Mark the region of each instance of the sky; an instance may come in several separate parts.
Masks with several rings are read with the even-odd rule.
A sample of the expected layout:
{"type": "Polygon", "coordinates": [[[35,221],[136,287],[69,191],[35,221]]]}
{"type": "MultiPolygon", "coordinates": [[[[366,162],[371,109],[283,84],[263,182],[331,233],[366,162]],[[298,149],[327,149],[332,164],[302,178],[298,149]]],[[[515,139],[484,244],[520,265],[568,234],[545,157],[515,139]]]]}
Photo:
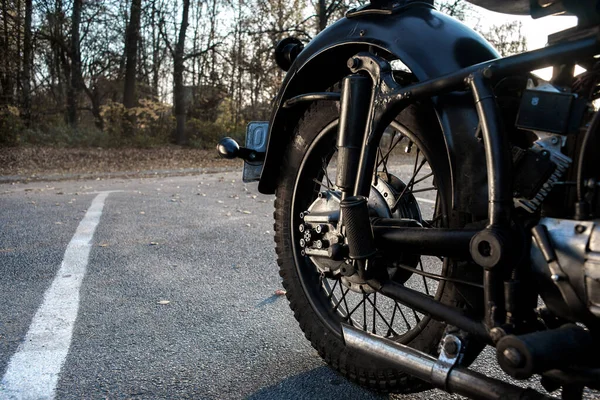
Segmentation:
{"type": "MultiPolygon", "coordinates": [[[[473,21],[473,23],[479,22],[482,27],[486,27],[492,25],[499,25],[508,22],[517,20],[523,23],[523,33],[527,40],[528,50],[534,50],[546,46],[548,35],[557,32],[576,26],[577,22],[577,18],[573,16],[553,16],[536,19],[534,19],[529,16],[522,16],[505,14],[489,11],[481,7],[473,6],[479,15],[479,21],[473,21]]],[[[535,73],[545,79],[550,79],[551,75],[551,68],[549,69],[539,70],[535,73]]],[[[582,71],[580,70],[575,73],[582,71]]]]}

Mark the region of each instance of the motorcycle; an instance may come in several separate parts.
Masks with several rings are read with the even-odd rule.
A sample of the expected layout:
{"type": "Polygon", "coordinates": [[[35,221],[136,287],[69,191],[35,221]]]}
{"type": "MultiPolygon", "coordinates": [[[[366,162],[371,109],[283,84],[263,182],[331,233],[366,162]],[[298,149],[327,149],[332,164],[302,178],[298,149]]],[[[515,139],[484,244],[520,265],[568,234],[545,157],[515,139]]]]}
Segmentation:
{"type": "Polygon", "coordinates": [[[594,159],[599,147],[600,116],[592,102],[600,96],[600,8],[595,0],[470,0],[491,10],[538,17],[567,12],[580,18],[577,27],[551,35],[545,48],[503,58],[481,36],[454,19],[435,10],[431,1],[381,0],[349,11],[345,17],[319,34],[305,47],[298,39],[288,38],[278,44],[275,54],[278,65],[288,73],[274,102],[270,121],[249,123],[245,147],[226,137],[217,146],[221,156],[244,159],[244,182],[257,181],[260,193],[275,194],[275,244],[280,272],[290,305],[307,339],[332,368],[355,383],[378,391],[408,393],[435,387],[476,399],[548,398],[548,394],[520,387],[473,371],[469,366],[486,345],[495,346],[497,363],[511,377],[521,381],[538,375],[548,393],[561,388],[562,398],[581,398],[584,388],[600,389],[600,164],[594,159]],[[553,66],[553,78],[547,82],[530,71],[553,66]],[[574,65],[582,66],[587,71],[575,77],[574,65]]]}

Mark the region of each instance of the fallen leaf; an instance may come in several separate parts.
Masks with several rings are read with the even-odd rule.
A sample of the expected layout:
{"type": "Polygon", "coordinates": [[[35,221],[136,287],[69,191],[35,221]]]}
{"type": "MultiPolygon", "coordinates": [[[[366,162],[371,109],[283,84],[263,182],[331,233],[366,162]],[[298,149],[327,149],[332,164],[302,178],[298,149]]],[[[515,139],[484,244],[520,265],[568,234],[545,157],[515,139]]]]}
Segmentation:
{"type": "Polygon", "coordinates": [[[242,213],[245,214],[252,214],[252,212],[247,210],[243,210],[242,213]]]}
{"type": "Polygon", "coordinates": [[[231,212],[227,212],[226,215],[227,216],[231,216],[231,212]]]}
{"type": "Polygon", "coordinates": [[[246,226],[249,227],[252,225],[248,223],[247,222],[246,226]]]}
{"type": "Polygon", "coordinates": [[[178,199],[173,198],[169,200],[172,202],[177,202],[178,199]]]}
{"type": "Polygon", "coordinates": [[[170,301],[168,300],[161,300],[157,302],[157,304],[164,305],[166,305],[170,303],[170,301]]]}
{"type": "Polygon", "coordinates": [[[252,195],[251,197],[254,199],[258,198],[257,197],[257,195],[252,195]]]}
{"type": "Polygon", "coordinates": [[[108,244],[106,243],[101,243],[97,246],[102,247],[108,247],[108,244]]]}
{"type": "Polygon", "coordinates": [[[222,204],[225,202],[221,200],[218,200],[217,203],[222,204]]]}
{"type": "Polygon", "coordinates": [[[151,247],[152,246],[155,246],[159,244],[158,242],[150,242],[151,247]]]}
{"type": "Polygon", "coordinates": [[[146,213],[143,211],[142,211],[139,213],[143,215],[146,213]]]}
{"type": "Polygon", "coordinates": [[[281,289],[279,289],[275,291],[275,295],[278,296],[282,296],[286,295],[286,291],[281,289]]]}
{"type": "Polygon", "coordinates": [[[55,222],[56,225],[62,225],[62,222],[55,222]]]}

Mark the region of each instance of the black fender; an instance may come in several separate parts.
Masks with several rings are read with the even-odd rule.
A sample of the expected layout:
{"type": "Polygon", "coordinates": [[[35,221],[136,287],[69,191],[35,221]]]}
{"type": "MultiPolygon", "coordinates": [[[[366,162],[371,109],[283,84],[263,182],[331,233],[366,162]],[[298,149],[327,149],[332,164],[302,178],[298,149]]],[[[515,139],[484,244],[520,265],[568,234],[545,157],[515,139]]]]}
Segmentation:
{"type": "MultiPolygon", "coordinates": [[[[306,104],[285,109],[281,106],[287,99],[303,93],[322,91],[332,86],[350,72],[347,66],[347,60],[360,51],[371,50],[384,57],[398,58],[409,68],[420,82],[441,76],[478,63],[500,57],[491,45],[477,33],[456,20],[423,3],[413,3],[392,15],[369,15],[341,19],[316,36],[297,57],[287,74],[276,98],[271,116],[267,152],[258,188],[261,193],[274,194],[284,151],[292,136],[295,125],[305,110],[306,104]]],[[[474,202],[483,204],[483,216],[487,211],[485,205],[487,201],[487,183],[483,147],[476,137],[478,118],[470,92],[456,92],[431,99],[439,121],[448,152],[454,191],[454,203],[473,211],[474,202]]]]}

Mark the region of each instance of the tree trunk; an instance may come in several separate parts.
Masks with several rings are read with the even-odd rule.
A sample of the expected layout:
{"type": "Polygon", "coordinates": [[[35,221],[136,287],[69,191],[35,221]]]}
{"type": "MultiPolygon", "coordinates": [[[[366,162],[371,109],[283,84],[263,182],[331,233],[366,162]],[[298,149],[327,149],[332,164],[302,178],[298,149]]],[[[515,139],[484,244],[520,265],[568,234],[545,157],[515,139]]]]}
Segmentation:
{"type": "Polygon", "coordinates": [[[24,33],[23,56],[22,87],[23,87],[22,98],[23,119],[27,127],[29,127],[31,122],[31,71],[33,62],[32,57],[33,54],[32,49],[32,0],[25,0],[25,20],[24,33]]]}
{"type": "Polygon", "coordinates": [[[187,139],[185,130],[186,118],[186,109],[184,88],[183,75],[185,68],[184,64],[185,60],[184,56],[186,32],[188,25],[188,19],[190,0],[183,0],[183,10],[180,30],[178,39],[173,56],[174,68],[174,108],[176,119],[176,125],[175,140],[178,145],[183,145],[187,144],[187,139]]]}
{"type": "Polygon", "coordinates": [[[326,2],[325,0],[319,0],[318,5],[318,22],[317,33],[321,32],[322,31],[327,27],[328,19],[327,9],[326,2]]]}
{"type": "Polygon", "coordinates": [[[4,55],[3,58],[3,70],[0,76],[0,83],[1,87],[0,96],[0,104],[12,104],[13,100],[14,83],[12,73],[11,58],[12,60],[10,38],[12,35],[9,29],[9,11],[8,0],[2,0],[3,24],[3,30],[2,34],[3,44],[2,42],[3,47],[2,51],[4,55]]]}
{"type": "Polygon", "coordinates": [[[132,0],[130,14],[130,18],[126,33],[125,50],[126,63],[125,68],[125,75],[124,86],[123,103],[126,108],[131,108],[136,106],[136,77],[139,33],[140,29],[141,5],[141,0],[132,0]]]}
{"type": "Polygon", "coordinates": [[[70,82],[67,95],[67,120],[70,126],[75,127],[77,126],[78,114],[78,100],[81,84],[81,65],[80,42],[80,30],[81,13],[83,0],[73,0],[72,26],[71,33],[71,51],[70,82]]]}

